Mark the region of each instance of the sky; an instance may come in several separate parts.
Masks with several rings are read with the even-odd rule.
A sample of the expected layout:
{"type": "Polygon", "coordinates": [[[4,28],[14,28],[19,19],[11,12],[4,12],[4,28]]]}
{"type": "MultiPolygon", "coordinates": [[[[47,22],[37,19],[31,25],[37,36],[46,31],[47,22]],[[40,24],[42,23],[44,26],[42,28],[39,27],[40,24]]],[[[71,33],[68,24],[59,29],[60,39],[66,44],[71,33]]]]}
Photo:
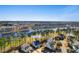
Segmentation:
{"type": "Polygon", "coordinates": [[[79,21],[79,5],[0,5],[0,21],[79,21]]]}

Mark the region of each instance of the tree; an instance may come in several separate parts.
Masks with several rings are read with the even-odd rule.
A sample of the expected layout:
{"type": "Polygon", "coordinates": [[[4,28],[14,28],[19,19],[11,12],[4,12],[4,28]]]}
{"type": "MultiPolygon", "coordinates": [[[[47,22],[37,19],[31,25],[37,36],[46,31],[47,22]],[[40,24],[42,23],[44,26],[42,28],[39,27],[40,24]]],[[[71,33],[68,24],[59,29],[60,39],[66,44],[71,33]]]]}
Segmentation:
{"type": "Polygon", "coordinates": [[[61,34],[61,32],[59,28],[55,31],[59,34],[61,34]]]}
{"type": "Polygon", "coordinates": [[[7,39],[7,41],[10,46],[10,49],[12,45],[11,42],[13,41],[13,37],[10,35],[7,39]]]}
{"type": "Polygon", "coordinates": [[[76,40],[79,40],[79,30],[75,31],[73,31],[74,36],[75,34],[76,40]]]}
{"type": "Polygon", "coordinates": [[[1,52],[3,52],[2,48],[3,50],[3,47],[5,52],[5,44],[6,42],[4,37],[3,37],[1,38],[0,39],[0,44],[1,52]]]}

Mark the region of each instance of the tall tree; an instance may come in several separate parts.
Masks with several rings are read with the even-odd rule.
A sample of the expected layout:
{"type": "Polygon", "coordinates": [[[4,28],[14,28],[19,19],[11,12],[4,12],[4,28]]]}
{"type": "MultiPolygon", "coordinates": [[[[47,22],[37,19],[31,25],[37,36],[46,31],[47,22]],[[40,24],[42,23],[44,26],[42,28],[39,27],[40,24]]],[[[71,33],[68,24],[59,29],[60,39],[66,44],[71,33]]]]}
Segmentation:
{"type": "Polygon", "coordinates": [[[1,38],[0,39],[0,44],[1,52],[4,52],[5,51],[5,42],[6,42],[4,37],[3,37],[1,38]],[[4,51],[3,50],[4,48],[4,51]]]}

